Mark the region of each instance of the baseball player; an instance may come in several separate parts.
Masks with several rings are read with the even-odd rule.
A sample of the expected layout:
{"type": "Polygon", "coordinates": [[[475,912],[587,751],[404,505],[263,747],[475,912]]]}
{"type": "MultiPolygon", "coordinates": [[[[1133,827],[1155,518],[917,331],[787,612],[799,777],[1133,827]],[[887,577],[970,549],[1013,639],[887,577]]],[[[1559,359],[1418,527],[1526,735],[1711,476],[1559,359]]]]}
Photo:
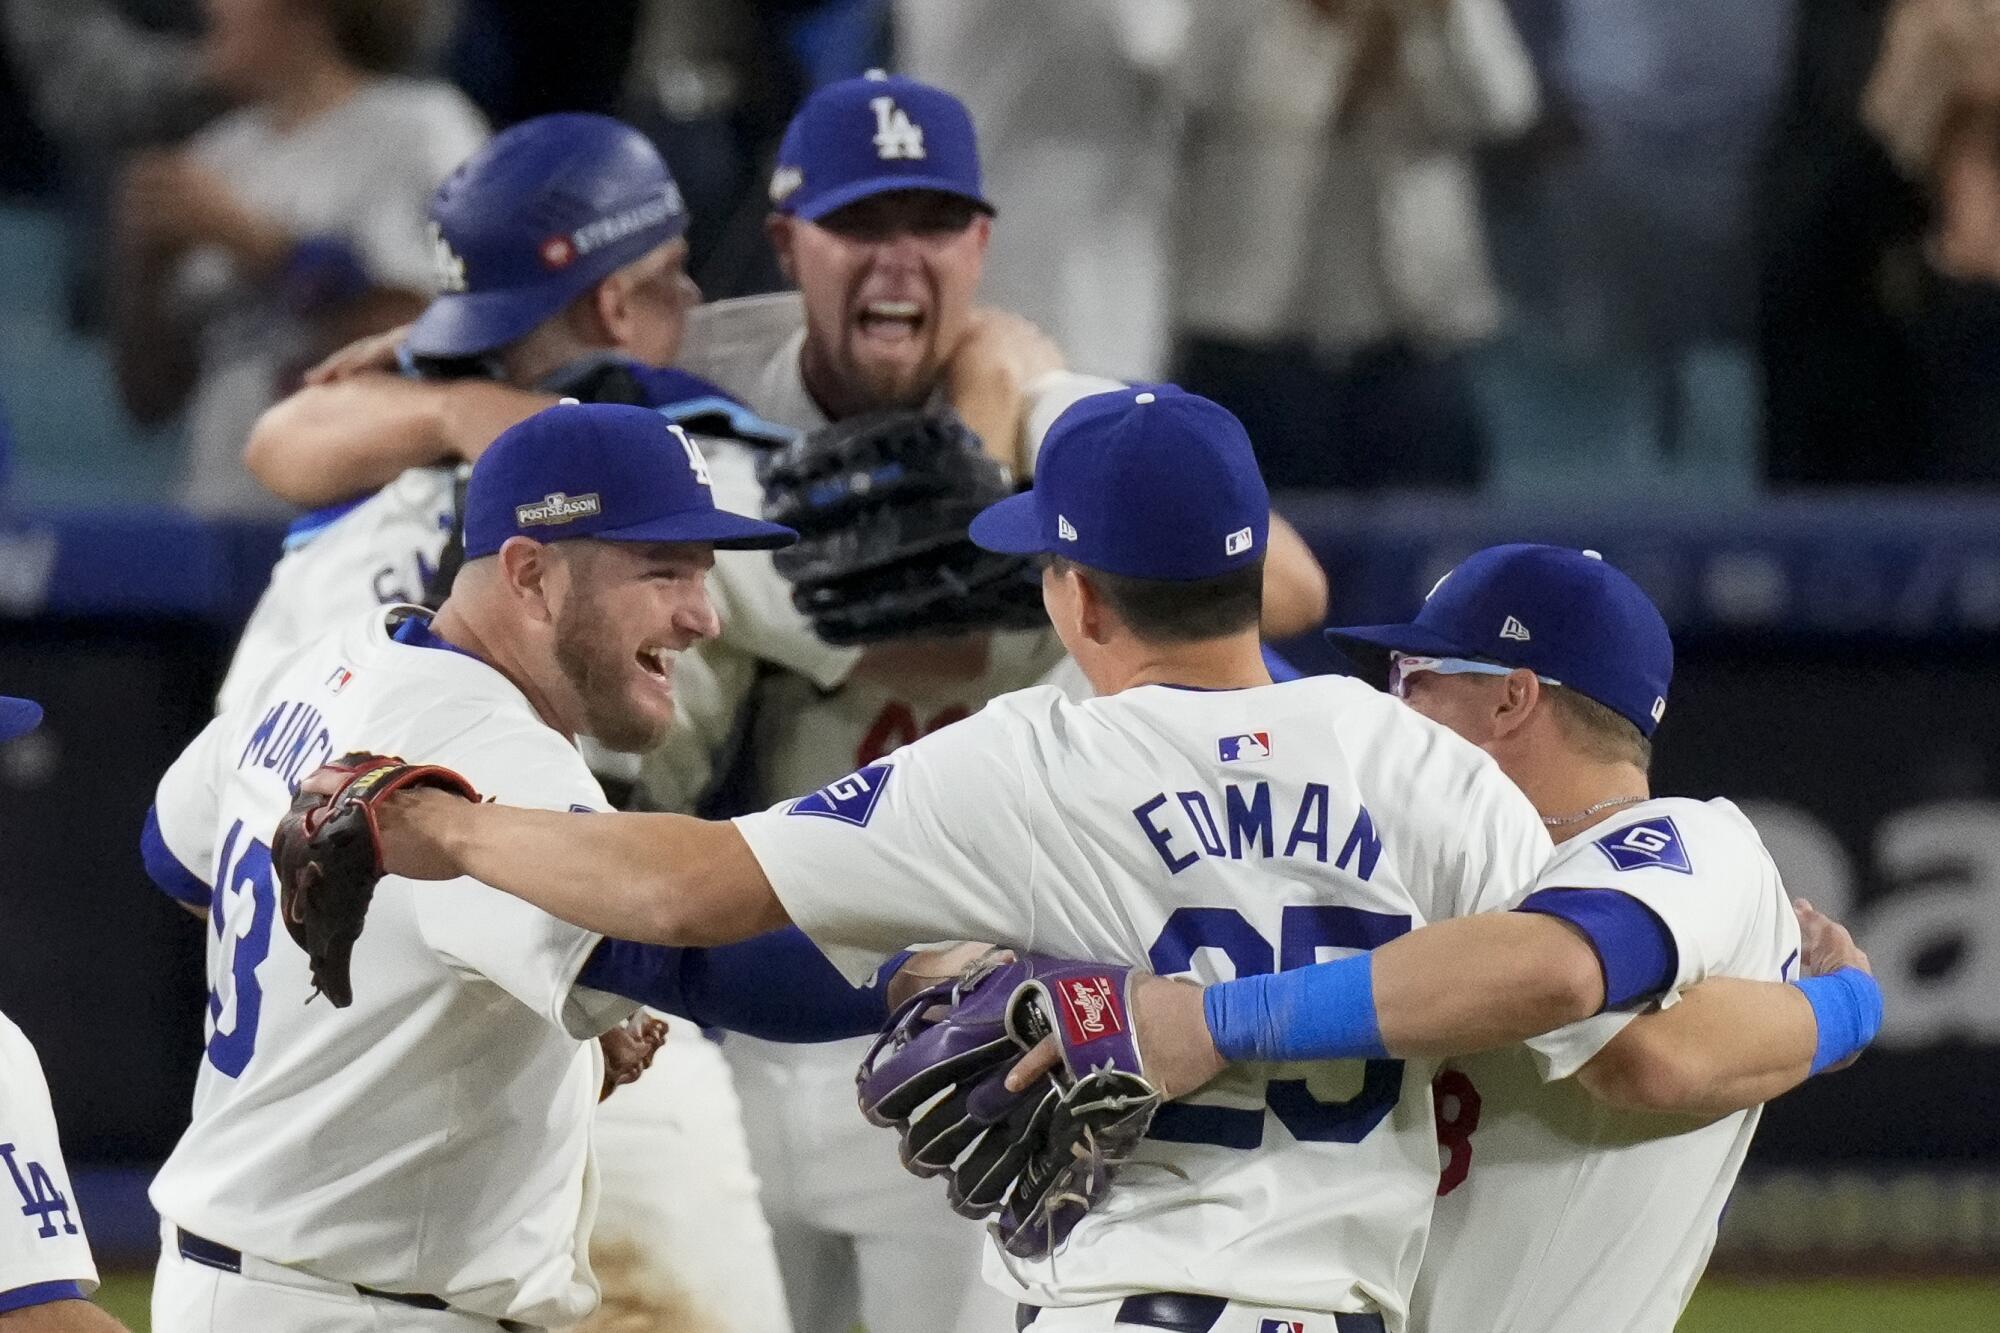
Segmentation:
{"type": "MultiPolygon", "coordinates": [[[[686,216],[668,166],[640,132],[606,117],[560,113],[513,126],[465,162],[438,191],[430,211],[440,293],[413,325],[362,345],[327,375],[265,413],[247,447],[246,462],[273,490],[300,504],[323,506],[299,522],[243,637],[221,694],[223,707],[242,702],[272,666],[335,622],[381,604],[422,601],[445,561],[463,472],[501,430],[567,396],[651,405],[695,435],[725,505],[753,513],[760,501],[751,449],[718,448],[718,437],[739,435],[768,445],[789,433],[760,421],[713,385],[669,369],[698,293],[684,273],[686,216]]],[[[641,1260],[605,1267],[615,1297],[628,1277],[645,1291],[628,1293],[695,1327],[783,1332],[785,1302],[727,1067],[713,1043],[684,1023],[660,1055],[660,1072],[601,1108],[605,1162],[642,1161],[674,1184],[670,1190],[628,1188],[629,1173],[612,1169],[595,1235],[607,1246],[631,1246],[641,1260]]],[[[723,553],[710,579],[710,593],[732,634],[754,636],[765,659],[818,684],[836,684],[856,655],[823,643],[791,608],[788,589],[755,553],[723,553]]],[[[683,661],[676,685],[684,701],[708,693],[702,662],[683,661]]]]}
{"type": "MultiPolygon", "coordinates": [[[[1665,1333],[1676,1324],[1713,1247],[1720,1215],[1761,1114],[1737,1082],[1662,1083],[1658,1069],[1694,1069],[1705,1056],[1767,1079],[1755,1101],[1784,1090],[1812,1069],[1817,1035],[1808,996],[1847,982],[1814,979],[1781,1010],[1752,993],[1743,1012],[1712,991],[1637,1023],[1634,1010],[1612,1011],[1501,1052],[1453,1063],[1438,1082],[1444,1178],[1412,1309],[1413,1326],[1429,1333],[1665,1333]],[[1766,1028],[1783,1055],[1773,1066],[1758,1059],[1766,1028]],[[1696,1111],[1702,1118],[1661,1121],[1657,1111],[1696,1111]]],[[[1800,935],[1776,868],[1746,817],[1728,801],[1651,796],[1647,775],[1653,732],[1665,710],[1672,652],[1664,622],[1640,588],[1594,553],[1516,544],[1477,552],[1442,580],[1411,623],[1331,631],[1358,660],[1389,650],[1391,692],[1488,752],[1534,803],[1557,846],[1529,901],[1562,894],[1574,912],[1636,900],[1666,928],[1663,936],[1631,935],[1621,965],[1673,976],[1661,1004],[1690,982],[1713,977],[1786,982],[1799,977],[1800,935]]]]}
{"type": "MultiPolygon", "coordinates": [[[[961,102],[941,89],[907,78],[871,76],[824,87],[805,103],[786,132],[771,183],[770,240],[798,292],[704,305],[693,312],[681,364],[750,404],[763,416],[803,432],[836,431],[881,409],[923,406],[947,395],[1017,475],[1029,475],[1048,423],[1077,397],[1115,387],[1112,381],[1065,372],[1054,354],[973,305],[995,219],[983,189],[976,129],[961,102]]],[[[952,1325],[947,1297],[954,1271],[970,1293],[963,1327],[987,1325],[999,1314],[976,1280],[977,1240],[945,1218],[937,1189],[907,1175],[893,1158],[894,1144],[854,1113],[853,1073],[862,1045],[786,1048],[749,1039],[727,1042],[798,1328],[841,1329],[861,1321],[874,1333],[923,1333],[952,1325]]],[[[775,662],[753,632],[725,631],[699,654],[720,687],[714,697],[678,715],[674,737],[647,759],[642,780],[653,809],[692,811],[711,782],[727,740],[746,724],[750,803],[759,806],[828,783],[1051,673],[1061,659],[1061,643],[1044,629],[950,638],[923,637],[922,627],[873,646],[836,689],[775,662]]],[[[1267,566],[1265,623],[1275,636],[1302,631],[1322,622],[1326,582],[1301,541],[1278,521],[1267,566]]]]}
{"type": "MultiPolygon", "coordinates": [[[[1549,840],[1524,797],[1469,745],[1353,681],[1322,678],[1271,685],[1256,632],[1269,505],[1242,429],[1217,406],[1163,385],[1092,396],[1068,410],[1049,433],[1031,495],[990,509],[973,529],[983,544],[1059,556],[1043,578],[1052,621],[1100,697],[1076,703],[1051,686],[1016,692],[796,803],[724,824],[656,814],[548,825],[525,811],[398,796],[380,809],[388,866],[416,876],[456,874],[459,860],[562,915],[614,917],[643,935],[726,938],[794,918],[845,968],[872,971],[869,955],[916,938],[982,938],[1072,956],[1099,956],[1170,971],[1235,966],[1246,972],[1395,937],[1417,922],[1503,905],[1547,858],[1549,840]]],[[[1386,1060],[1318,1072],[1269,1066],[1243,1070],[1179,1119],[1164,1115],[1141,1157],[1174,1169],[1134,1175],[1113,1209],[1085,1221],[1056,1261],[989,1261],[988,1279],[1031,1307],[1070,1306],[1051,1327],[1180,1327],[1176,1292],[1243,1301],[1218,1328],[1256,1330],[1261,1318],[1315,1317],[1345,1333],[1400,1325],[1436,1182],[1427,1065],[1386,1060]]]]}
{"type": "MultiPolygon", "coordinates": [[[[12,1333],[125,1333],[122,1325],[87,1301],[99,1282],[64,1162],[42,1067],[26,1035],[0,1013],[0,1165],[4,1165],[7,1181],[0,1183],[0,1326],[12,1333]],[[8,1183],[19,1196],[16,1206],[6,1188],[8,1183]]],[[[25,699],[0,696],[0,743],[25,734],[40,723],[41,707],[25,699]]]]}
{"type": "MultiPolygon", "coordinates": [[[[368,982],[349,1008],[318,1005],[279,913],[268,832],[312,769],[365,734],[389,735],[404,752],[459,763],[514,799],[558,811],[602,809],[607,803],[571,739],[580,733],[631,750],[655,741],[673,708],[673,658],[716,628],[703,580],[715,547],[768,547],[790,538],[786,529],[716,508],[692,437],[651,410],[619,405],[561,405],[505,432],[475,467],[466,491],[465,563],[434,620],[415,607],[374,608],[284,661],[249,706],[218,716],[165,775],[142,843],[148,869],[162,889],[208,914],[209,1030],[191,1124],[152,1186],[165,1231],[154,1299],[154,1330],[535,1329],[573,1324],[597,1298],[585,1250],[596,1200],[589,1127],[601,1080],[592,1038],[647,1002],[701,1022],[803,1039],[853,1035],[883,1020],[883,995],[839,982],[804,938],[783,934],[733,950],[657,950],[582,932],[468,880],[419,897],[388,881],[376,897],[377,927],[352,960],[368,982]]],[[[319,978],[338,1004],[344,979],[319,978]]]]}
{"type": "MultiPolygon", "coordinates": [[[[840,83],[815,94],[792,123],[773,181],[773,242],[800,292],[697,307],[680,363],[783,426],[807,432],[946,397],[1008,463],[1025,472],[1050,419],[1070,402],[1111,382],[1067,373],[1034,331],[973,306],[989,225],[973,128],[964,108],[947,93],[910,80],[878,77],[840,83]]],[[[766,555],[722,554],[712,580],[723,632],[680,662],[673,736],[648,758],[642,776],[646,805],[666,810],[695,809],[747,721],[757,803],[826,783],[924,733],[972,713],[996,695],[1037,682],[1061,660],[1061,645],[1048,631],[894,640],[862,649],[833,647],[812,636],[766,555]]],[[[792,1051],[746,1039],[728,1042],[799,1328],[843,1328],[860,1319],[875,1333],[912,1333],[951,1323],[949,1289],[975,1289],[976,1239],[947,1223],[935,1192],[901,1171],[890,1143],[854,1114],[852,1082],[859,1048],[792,1051]]],[[[1323,618],[1326,581],[1297,535],[1275,520],[1265,588],[1266,626],[1275,636],[1305,630],[1323,618]]],[[[665,1200],[671,1210],[708,1167],[649,1152],[608,1156],[605,1171],[620,1198],[665,1200]]],[[[702,441],[721,502],[744,510],[759,503],[758,444],[742,439],[702,441]]],[[[315,463],[317,476],[372,446],[353,421],[324,412],[325,428],[344,432],[334,447],[297,432],[263,432],[273,454],[315,463]]],[[[606,1117],[621,1121],[668,1084],[652,1080],[606,1105],[606,1117]]],[[[716,1236],[713,1217],[697,1216],[693,1230],[716,1236]]]]}
{"type": "Polygon", "coordinates": [[[1343,1331],[1402,1327],[1438,1176],[1426,1054],[1513,1041],[1664,992],[1673,975],[1636,965],[1629,929],[1646,907],[1623,893],[1596,915],[1555,895],[1477,920],[1414,926],[1513,902],[1552,849],[1534,806],[1471,746],[1408,709],[1400,716],[1355,680],[1315,679],[1272,686],[1256,651],[1257,556],[1265,539],[1263,489],[1238,425],[1214,405],[1166,387],[1094,396],[1068,411],[1051,432],[1033,493],[993,506],[973,529],[984,544],[1045,554],[1049,614],[1099,695],[1080,704],[1047,687],[1019,692],[804,799],[725,824],[661,815],[566,820],[422,791],[395,795],[375,807],[386,865],[419,879],[475,873],[568,919],[660,939],[731,938],[793,919],[854,977],[907,937],[979,937],[1237,982],[1200,989],[1156,978],[1153,989],[1192,995],[1203,1040],[1259,1062],[1229,1067],[1194,1100],[1162,1112],[1137,1160],[1171,1169],[1128,1173],[1104,1209],[1083,1219],[1056,1260],[989,1259],[988,1278],[1026,1302],[1020,1320],[1053,1329],[1166,1328],[1251,1333],[1302,1322],[1343,1331]],[[1353,983],[1354,967],[1311,962],[1322,952],[1373,949],[1372,991],[1306,1007],[1269,982],[1298,974],[1353,983]],[[1346,1063],[1316,1069],[1295,1063],[1294,1047],[1340,1045],[1346,1063]]]}
{"type": "MultiPolygon", "coordinates": [[[[297,504],[321,506],[294,523],[281,559],[237,649],[218,701],[225,709],[241,701],[286,654],[318,636],[327,621],[374,606],[422,601],[446,554],[462,470],[505,428],[564,397],[655,406],[699,437],[743,433],[768,444],[786,437],[709,384],[665,367],[674,357],[698,292],[683,271],[687,217],[668,167],[643,134],[607,116],[559,114],[529,120],[496,136],[441,185],[430,208],[439,293],[414,324],[374,340],[264,415],[246,447],[246,464],[268,487],[297,504]]],[[[838,658],[808,632],[789,635],[766,630],[773,657],[810,676],[824,676],[838,658]]]]}

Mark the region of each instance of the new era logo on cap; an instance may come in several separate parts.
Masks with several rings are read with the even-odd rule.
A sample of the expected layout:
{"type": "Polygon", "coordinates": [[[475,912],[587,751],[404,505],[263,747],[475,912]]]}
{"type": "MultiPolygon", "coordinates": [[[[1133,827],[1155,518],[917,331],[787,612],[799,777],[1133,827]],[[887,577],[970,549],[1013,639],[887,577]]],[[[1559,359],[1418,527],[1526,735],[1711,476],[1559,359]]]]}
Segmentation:
{"type": "Polygon", "coordinates": [[[1065,516],[1058,515],[1058,535],[1061,540],[1074,542],[1078,540],[1078,535],[1075,528],[1065,516]]]}
{"type": "Polygon", "coordinates": [[[1253,762],[1268,759],[1271,754],[1270,733],[1263,731],[1219,738],[1217,742],[1218,761],[1225,763],[1253,762]]]}
{"type": "Polygon", "coordinates": [[[541,502],[517,506],[515,512],[517,523],[523,527],[537,525],[559,525],[601,513],[600,495],[593,493],[572,497],[559,492],[548,494],[541,502]]]}
{"type": "Polygon", "coordinates": [[[1522,642],[1530,641],[1531,637],[1530,631],[1515,617],[1509,614],[1498,633],[1501,638],[1522,642]]]}

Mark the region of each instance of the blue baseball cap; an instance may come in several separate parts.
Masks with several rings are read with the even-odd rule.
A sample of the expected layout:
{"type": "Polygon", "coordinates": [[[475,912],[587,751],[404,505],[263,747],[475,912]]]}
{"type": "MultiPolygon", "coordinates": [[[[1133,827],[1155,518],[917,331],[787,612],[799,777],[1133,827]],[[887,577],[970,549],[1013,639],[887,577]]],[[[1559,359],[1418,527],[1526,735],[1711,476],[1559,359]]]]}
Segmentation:
{"type": "Polygon", "coordinates": [[[502,433],[475,464],[467,488],[464,510],[464,546],[467,560],[495,554],[508,538],[519,535],[545,542],[582,538],[610,541],[710,543],[719,549],[771,549],[791,544],[798,536],[791,528],[716,508],[705,460],[690,435],[656,411],[635,406],[565,402],[523,420],[502,433]]]}
{"type": "Polygon", "coordinates": [[[34,730],[42,720],[43,711],[39,704],[22,698],[0,696],[0,741],[10,740],[34,730]]]}
{"type": "Polygon", "coordinates": [[[1534,671],[1617,712],[1650,738],[1664,714],[1673,667],[1673,648],[1667,625],[1656,607],[1634,581],[1594,552],[1538,544],[1507,544],[1484,549],[1467,558],[1436,584],[1410,623],[1331,629],[1326,637],[1352,656],[1357,646],[1426,656],[1471,658],[1534,671]]]}
{"type": "Polygon", "coordinates": [[[1195,582],[1253,565],[1267,549],[1270,499],[1242,424],[1222,406],[1169,384],[1137,385],[1086,397],[1068,407],[1050,427],[1037,459],[1033,489],[988,506],[970,524],[970,537],[980,547],[1001,553],[1055,555],[1095,569],[1133,578],[1195,582]]]}
{"type": "Polygon", "coordinates": [[[955,95],[910,78],[871,71],[867,76],[831,83],[811,94],[791,121],[781,142],[770,184],[770,200],[775,210],[810,222],[865,198],[892,191],[931,190],[965,198],[990,214],[996,211],[984,197],[976,137],[970,113],[955,95]]]}
{"type": "Polygon", "coordinates": [[[418,357],[465,357],[493,350],[527,334],[605,276],[684,233],[689,222],[681,194],[659,152],[641,132],[609,116],[563,113],[533,118],[498,134],[457,168],[435,193],[429,213],[439,294],[410,327],[405,346],[418,357]]]}

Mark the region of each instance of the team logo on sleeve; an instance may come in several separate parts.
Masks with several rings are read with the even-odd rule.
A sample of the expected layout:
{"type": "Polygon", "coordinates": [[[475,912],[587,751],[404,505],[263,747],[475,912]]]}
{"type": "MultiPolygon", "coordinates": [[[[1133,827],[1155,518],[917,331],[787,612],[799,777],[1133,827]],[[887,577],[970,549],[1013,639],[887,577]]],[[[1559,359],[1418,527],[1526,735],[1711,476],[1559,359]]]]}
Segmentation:
{"type": "Polygon", "coordinates": [[[1262,731],[1218,738],[1217,753],[1219,761],[1223,763],[1255,762],[1268,759],[1271,755],[1270,733],[1262,731]]]}
{"type": "Polygon", "coordinates": [[[1654,866],[1692,875],[1691,863],[1678,830],[1671,818],[1663,816],[1649,819],[1627,826],[1596,840],[1596,844],[1621,872],[1654,866]]]}
{"type": "Polygon", "coordinates": [[[860,827],[866,826],[893,771],[893,765],[885,761],[878,761],[828,785],[794,803],[788,813],[795,816],[815,816],[834,819],[860,827]]]}

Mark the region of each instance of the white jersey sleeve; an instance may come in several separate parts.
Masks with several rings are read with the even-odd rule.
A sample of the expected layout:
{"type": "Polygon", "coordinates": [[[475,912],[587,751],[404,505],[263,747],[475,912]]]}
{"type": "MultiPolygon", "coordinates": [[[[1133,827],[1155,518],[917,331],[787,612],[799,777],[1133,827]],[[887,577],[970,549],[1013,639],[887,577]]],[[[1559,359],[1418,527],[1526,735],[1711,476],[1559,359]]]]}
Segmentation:
{"type": "MultiPolygon", "coordinates": [[[[1746,891],[1741,867],[1763,865],[1769,858],[1748,819],[1729,801],[1653,800],[1564,846],[1541,874],[1535,890],[1611,889],[1638,899],[1665,925],[1677,953],[1674,979],[1656,1007],[1670,1007],[1683,989],[1713,975],[1734,975],[1747,941],[1768,937],[1771,903],[1765,893],[1746,891]]],[[[1651,1002],[1599,1015],[1526,1042],[1546,1079],[1571,1076],[1614,1039],[1632,1018],[1656,1006],[1651,1002]]]]}
{"type": "Polygon", "coordinates": [[[1523,885],[1531,884],[1548,861],[1554,846],[1531,801],[1490,761],[1464,773],[1462,790],[1439,804],[1454,815],[1456,825],[1449,846],[1456,856],[1446,861],[1446,890],[1451,905],[1439,915],[1468,915],[1505,908],[1520,897],[1523,885]]]}
{"type": "MultiPolygon", "coordinates": [[[[831,645],[819,637],[809,620],[792,605],[791,584],[778,573],[768,551],[719,551],[708,585],[722,625],[721,640],[732,648],[806,677],[824,690],[842,683],[861,656],[861,649],[831,645]]],[[[702,439],[701,446],[708,462],[716,506],[735,512],[754,515],[762,512],[763,492],[756,476],[756,458],[751,448],[737,441],[702,439]]]]}
{"type": "Polygon", "coordinates": [[[97,1284],[97,1275],[59,1143],[57,1129],[42,1068],[27,1038],[6,1016],[0,1014],[0,1174],[0,1312],[88,1294],[97,1284]]]}
{"type": "Polygon", "coordinates": [[[810,794],[735,821],[793,921],[812,938],[856,985],[867,980],[887,956],[914,943],[958,938],[1033,946],[1036,836],[1026,788],[1034,767],[1020,757],[1022,716],[1014,710],[990,706],[810,794]]]}
{"type": "Polygon", "coordinates": [[[1126,387],[1119,381],[1067,370],[1055,370],[1040,375],[1026,386],[1023,418],[1021,425],[1024,464],[1027,473],[1031,475],[1048,430],[1062,413],[1082,398],[1126,387]]]}
{"type": "Polygon", "coordinates": [[[161,844],[182,869],[197,880],[212,887],[216,857],[217,817],[223,768],[221,758],[232,737],[240,733],[236,714],[226,714],[213,719],[162,776],[156,790],[154,812],[161,844]]]}
{"type": "MultiPolygon", "coordinates": [[[[484,977],[557,1027],[580,1039],[592,1038],[624,1019],[637,1007],[633,1001],[575,986],[576,976],[602,938],[468,877],[443,883],[419,886],[414,896],[416,924],[428,946],[461,975],[484,977]]],[[[504,730],[485,728],[472,749],[450,751],[438,760],[464,774],[481,793],[511,805],[556,810],[603,811],[610,808],[581,755],[552,730],[522,725],[504,730]]]]}

